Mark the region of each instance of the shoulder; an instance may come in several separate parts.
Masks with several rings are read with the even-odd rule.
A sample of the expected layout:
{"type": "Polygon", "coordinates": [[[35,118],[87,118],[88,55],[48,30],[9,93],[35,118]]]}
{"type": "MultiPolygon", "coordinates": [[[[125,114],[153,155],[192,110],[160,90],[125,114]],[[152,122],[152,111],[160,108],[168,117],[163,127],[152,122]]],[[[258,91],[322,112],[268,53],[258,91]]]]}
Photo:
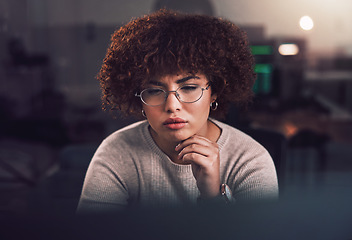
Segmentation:
{"type": "Polygon", "coordinates": [[[118,130],[109,135],[105,140],[111,140],[117,137],[119,137],[121,136],[135,134],[143,129],[143,128],[148,126],[148,124],[146,120],[142,121],[140,121],[133,123],[118,130]]]}
{"type": "Polygon", "coordinates": [[[120,144],[124,145],[125,144],[129,145],[137,143],[140,143],[141,139],[145,133],[146,128],[147,129],[148,125],[147,121],[140,121],[131,124],[118,130],[114,132],[104,139],[101,145],[113,146],[116,147],[120,145],[120,144]]]}
{"type": "Polygon", "coordinates": [[[223,159],[228,164],[238,167],[243,167],[251,169],[265,168],[274,169],[274,163],[272,158],[270,154],[265,147],[258,142],[247,134],[241,131],[222,122],[217,121],[215,122],[222,130],[222,132],[218,142],[223,159]]]}
{"type": "Polygon", "coordinates": [[[258,151],[262,152],[267,150],[263,147],[263,146],[250,136],[242,131],[227,124],[216,120],[212,120],[220,129],[221,127],[221,135],[218,141],[218,145],[219,144],[221,148],[224,148],[224,150],[237,150],[241,149],[244,151],[248,151],[252,152],[254,151],[258,151]]]}
{"type": "Polygon", "coordinates": [[[145,137],[148,125],[146,121],[140,121],[127,126],[114,132],[104,139],[98,148],[93,158],[94,159],[104,159],[105,161],[110,158],[113,162],[117,162],[120,158],[126,161],[129,159],[133,159],[134,154],[135,156],[140,151],[144,151],[146,144],[142,143],[146,141],[146,135],[145,137]],[[126,156],[130,156],[129,158],[126,156]]]}

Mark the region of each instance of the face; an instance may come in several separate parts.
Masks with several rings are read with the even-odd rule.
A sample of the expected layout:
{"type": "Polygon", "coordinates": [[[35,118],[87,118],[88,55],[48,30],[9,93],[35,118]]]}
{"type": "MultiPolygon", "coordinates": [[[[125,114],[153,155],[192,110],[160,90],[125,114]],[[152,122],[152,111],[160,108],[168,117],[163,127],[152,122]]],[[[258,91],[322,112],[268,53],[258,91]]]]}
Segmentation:
{"type": "MultiPolygon", "coordinates": [[[[179,100],[176,96],[176,92],[170,92],[166,100],[163,104],[156,106],[150,106],[143,103],[143,107],[148,121],[151,127],[151,132],[154,139],[157,143],[177,143],[186,139],[196,134],[207,137],[209,125],[208,120],[211,102],[215,101],[216,96],[211,94],[211,86],[207,90],[203,90],[203,95],[198,101],[191,103],[186,103],[179,100]]],[[[194,75],[181,74],[177,75],[168,75],[150,82],[145,88],[155,88],[162,89],[165,91],[174,91],[181,87],[181,89],[177,91],[181,93],[183,90],[188,91],[188,87],[200,86],[201,88],[205,89],[209,86],[207,78],[203,74],[194,75]]]]}

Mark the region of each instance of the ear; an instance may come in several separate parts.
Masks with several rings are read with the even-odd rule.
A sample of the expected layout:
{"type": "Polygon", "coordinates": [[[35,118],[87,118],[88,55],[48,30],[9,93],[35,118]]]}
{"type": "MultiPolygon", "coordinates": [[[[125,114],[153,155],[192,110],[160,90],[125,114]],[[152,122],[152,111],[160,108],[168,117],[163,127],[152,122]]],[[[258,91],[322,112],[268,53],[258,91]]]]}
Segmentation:
{"type": "Polygon", "coordinates": [[[217,94],[213,94],[212,96],[211,94],[211,102],[215,102],[217,98],[217,94]]]}

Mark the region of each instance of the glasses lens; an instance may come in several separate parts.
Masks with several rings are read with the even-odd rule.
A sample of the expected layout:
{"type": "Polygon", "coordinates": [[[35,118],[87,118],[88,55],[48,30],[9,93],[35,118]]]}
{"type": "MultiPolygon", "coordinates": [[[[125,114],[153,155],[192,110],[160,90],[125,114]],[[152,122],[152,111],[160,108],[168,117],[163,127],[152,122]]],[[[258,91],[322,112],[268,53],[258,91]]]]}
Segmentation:
{"type": "Polygon", "coordinates": [[[164,102],[166,94],[162,89],[154,88],[148,88],[150,89],[146,89],[141,92],[141,97],[143,101],[144,102],[149,105],[156,106],[156,105],[160,105],[164,102]]]}
{"type": "Polygon", "coordinates": [[[196,85],[187,85],[180,87],[177,91],[179,99],[184,102],[189,103],[195,102],[195,101],[199,100],[202,96],[202,94],[203,92],[201,87],[196,85]]]}

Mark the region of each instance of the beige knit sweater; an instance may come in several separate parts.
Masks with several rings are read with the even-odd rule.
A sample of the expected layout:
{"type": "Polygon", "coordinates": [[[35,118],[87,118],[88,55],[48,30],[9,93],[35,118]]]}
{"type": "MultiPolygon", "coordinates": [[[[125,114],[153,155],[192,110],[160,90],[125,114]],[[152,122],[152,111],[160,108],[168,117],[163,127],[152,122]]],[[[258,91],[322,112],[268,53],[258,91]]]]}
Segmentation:
{"type": "MultiPolygon", "coordinates": [[[[91,162],[86,175],[78,208],[78,212],[108,212],[128,207],[141,206],[153,207],[195,204],[199,193],[190,165],[179,165],[172,162],[158,147],[153,140],[148,129],[149,125],[147,121],[141,121],[133,124],[115,132],[105,139],[97,150],[91,162]]],[[[223,130],[217,142],[220,149],[220,174],[221,182],[229,185],[237,202],[242,201],[273,198],[278,198],[278,186],[275,167],[269,153],[260,144],[244,133],[219,121],[211,120],[223,130]]]]}

